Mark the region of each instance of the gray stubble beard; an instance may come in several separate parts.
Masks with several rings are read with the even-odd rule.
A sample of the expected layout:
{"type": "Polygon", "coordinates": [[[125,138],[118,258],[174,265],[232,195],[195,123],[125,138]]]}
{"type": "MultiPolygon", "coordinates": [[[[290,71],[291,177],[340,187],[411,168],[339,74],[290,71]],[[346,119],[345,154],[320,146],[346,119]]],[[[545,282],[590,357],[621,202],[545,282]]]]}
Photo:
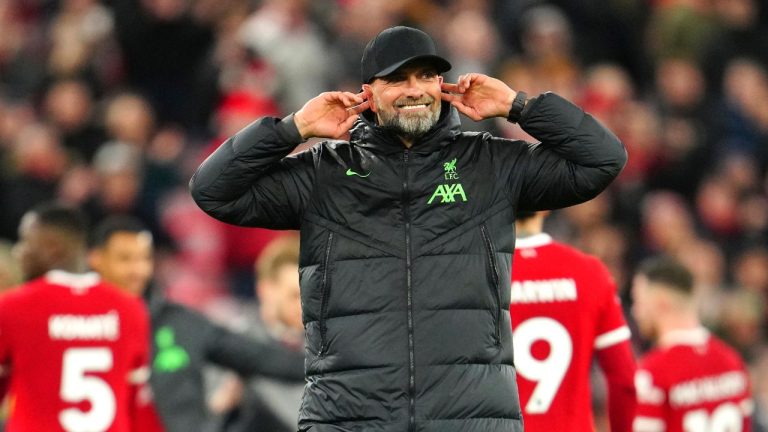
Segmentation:
{"type": "Polygon", "coordinates": [[[439,104],[436,110],[431,110],[423,115],[413,113],[409,115],[398,111],[392,112],[385,111],[381,106],[377,106],[381,122],[380,126],[394,130],[400,135],[414,138],[422,136],[431,129],[439,121],[441,107],[439,104]]]}

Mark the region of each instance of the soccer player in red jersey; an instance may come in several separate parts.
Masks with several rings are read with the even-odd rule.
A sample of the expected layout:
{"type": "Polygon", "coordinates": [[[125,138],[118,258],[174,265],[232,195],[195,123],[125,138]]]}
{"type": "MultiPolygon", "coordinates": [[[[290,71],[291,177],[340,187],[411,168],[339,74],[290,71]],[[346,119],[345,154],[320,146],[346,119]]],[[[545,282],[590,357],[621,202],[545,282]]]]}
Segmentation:
{"type": "Polygon", "coordinates": [[[635,363],[629,341],[631,335],[624,318],[614,282],[605,266],[597,259],[556,241],[542,231],[545,212],[518,214],[516,226],[517,236],[513,265],[510,313],[512,317],[514,357],[526,432],[546,431],[592,432],[595,428],[591,403],[590,368],[595,354],[607,381],[611,432],[626,432],[630,430],[634,411],[635,397],[633,382],[635,363]]]}
{"type": "Polygon", "coordinates": [[[147,311],[141,302],[100,281],[97,274],[84,272],[85,264],[87,227],[77,210],[55,205],[45,205],[32,210],[22,217],[16,251],[25,277],[28,282],[0,297],[0,364],[9,381],[10,413],[5,432],[126,432],[132,430],[131,415],[139,386],[147,380],[149,328],[147,311]]]}
{"type": "Polygon", "coordinates": [[[634,302],[633,313],[642,336],[655,340],[657,346],[640,360],[635,380],[638,404],[633,426],[635,432],[749,432],[752,407],[748,374],[740,357],[734,350],[708,332],[700,323],[693,298],[693,277],[684,266],[669,258],[654,258],[641,265],[633,281],[632,293],[634,302]]]}

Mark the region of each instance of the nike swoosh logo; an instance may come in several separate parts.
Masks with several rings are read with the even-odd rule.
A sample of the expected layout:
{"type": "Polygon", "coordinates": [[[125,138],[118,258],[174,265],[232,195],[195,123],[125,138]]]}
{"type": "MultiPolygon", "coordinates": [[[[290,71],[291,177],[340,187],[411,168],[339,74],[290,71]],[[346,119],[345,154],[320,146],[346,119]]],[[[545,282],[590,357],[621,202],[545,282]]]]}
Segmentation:
{"type": "Polygon", "coordinates": [[[370,172],[364,175],[358,173],[350,169],[349,168],[346,172],[347,177],[348,176],[352,176],[355,175],[363,178],[368,177],[370,174],[370,172]]]}

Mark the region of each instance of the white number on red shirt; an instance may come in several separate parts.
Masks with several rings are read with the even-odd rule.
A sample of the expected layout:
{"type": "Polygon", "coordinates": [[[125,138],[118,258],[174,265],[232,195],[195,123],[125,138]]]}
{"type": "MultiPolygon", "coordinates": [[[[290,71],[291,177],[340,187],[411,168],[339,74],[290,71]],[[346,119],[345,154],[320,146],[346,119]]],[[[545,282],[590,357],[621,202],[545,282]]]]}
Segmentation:
{"type": "Polygon", "coordinates": [[[734,403],[729,403],[720,404],[710,415],[703,409],[691,411],[686,413],[683,418],[683,427],[686,432],[741,432],[743,427],[743,419],[740,408],[734,403]]]}
{"type": "Polygon", "coordinates": [[[87,400],[90,404],[90,409],[84,412],[75,407],[62,410],[59,415],[59,421],[62,427],[68,432],[87,432],[104,431],[108,429],[114,421],[116,412],[116,400],[113,390],[103,379],[87,373],[104,372],[109,371],[113,365],[113,353],[107,348],[70,348],[64,351],[60,395],[63,401],[71,403],[79,403],[87,400]]]}
{"type": "Polygon", "coordinates": [[[564,326],[551,318],[538,317],[529,319],[516,326],[513,332],[513,338],[515,361],[518,373],[526,379],[537,383],[529,401],[526,405],[525,412],[532,414],[541,414],[547,412],[570,365],[573,350],[571,337],[564,326]],[[549,344],[549,353],[544,359],[538,359],[533,356],[532,350],[533,344],[538,341],[543,341],[549,344]]]}

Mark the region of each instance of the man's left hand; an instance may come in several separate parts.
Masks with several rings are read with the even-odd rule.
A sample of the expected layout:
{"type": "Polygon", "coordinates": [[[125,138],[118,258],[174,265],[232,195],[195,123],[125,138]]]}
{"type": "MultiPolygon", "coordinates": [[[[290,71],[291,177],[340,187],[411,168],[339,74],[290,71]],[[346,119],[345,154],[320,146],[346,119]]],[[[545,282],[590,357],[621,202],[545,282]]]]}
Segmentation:
{"type": "Polygon", "coordinates": [[[517,92],[513,90],[503,82],[495,78],[480,73],[471,73],[460,76],[456,83],[443,83],[441,87],[442,91],[442,100],[448,101],[462,113],[475,121],[496,117],[507,117],[517,92]]]}

